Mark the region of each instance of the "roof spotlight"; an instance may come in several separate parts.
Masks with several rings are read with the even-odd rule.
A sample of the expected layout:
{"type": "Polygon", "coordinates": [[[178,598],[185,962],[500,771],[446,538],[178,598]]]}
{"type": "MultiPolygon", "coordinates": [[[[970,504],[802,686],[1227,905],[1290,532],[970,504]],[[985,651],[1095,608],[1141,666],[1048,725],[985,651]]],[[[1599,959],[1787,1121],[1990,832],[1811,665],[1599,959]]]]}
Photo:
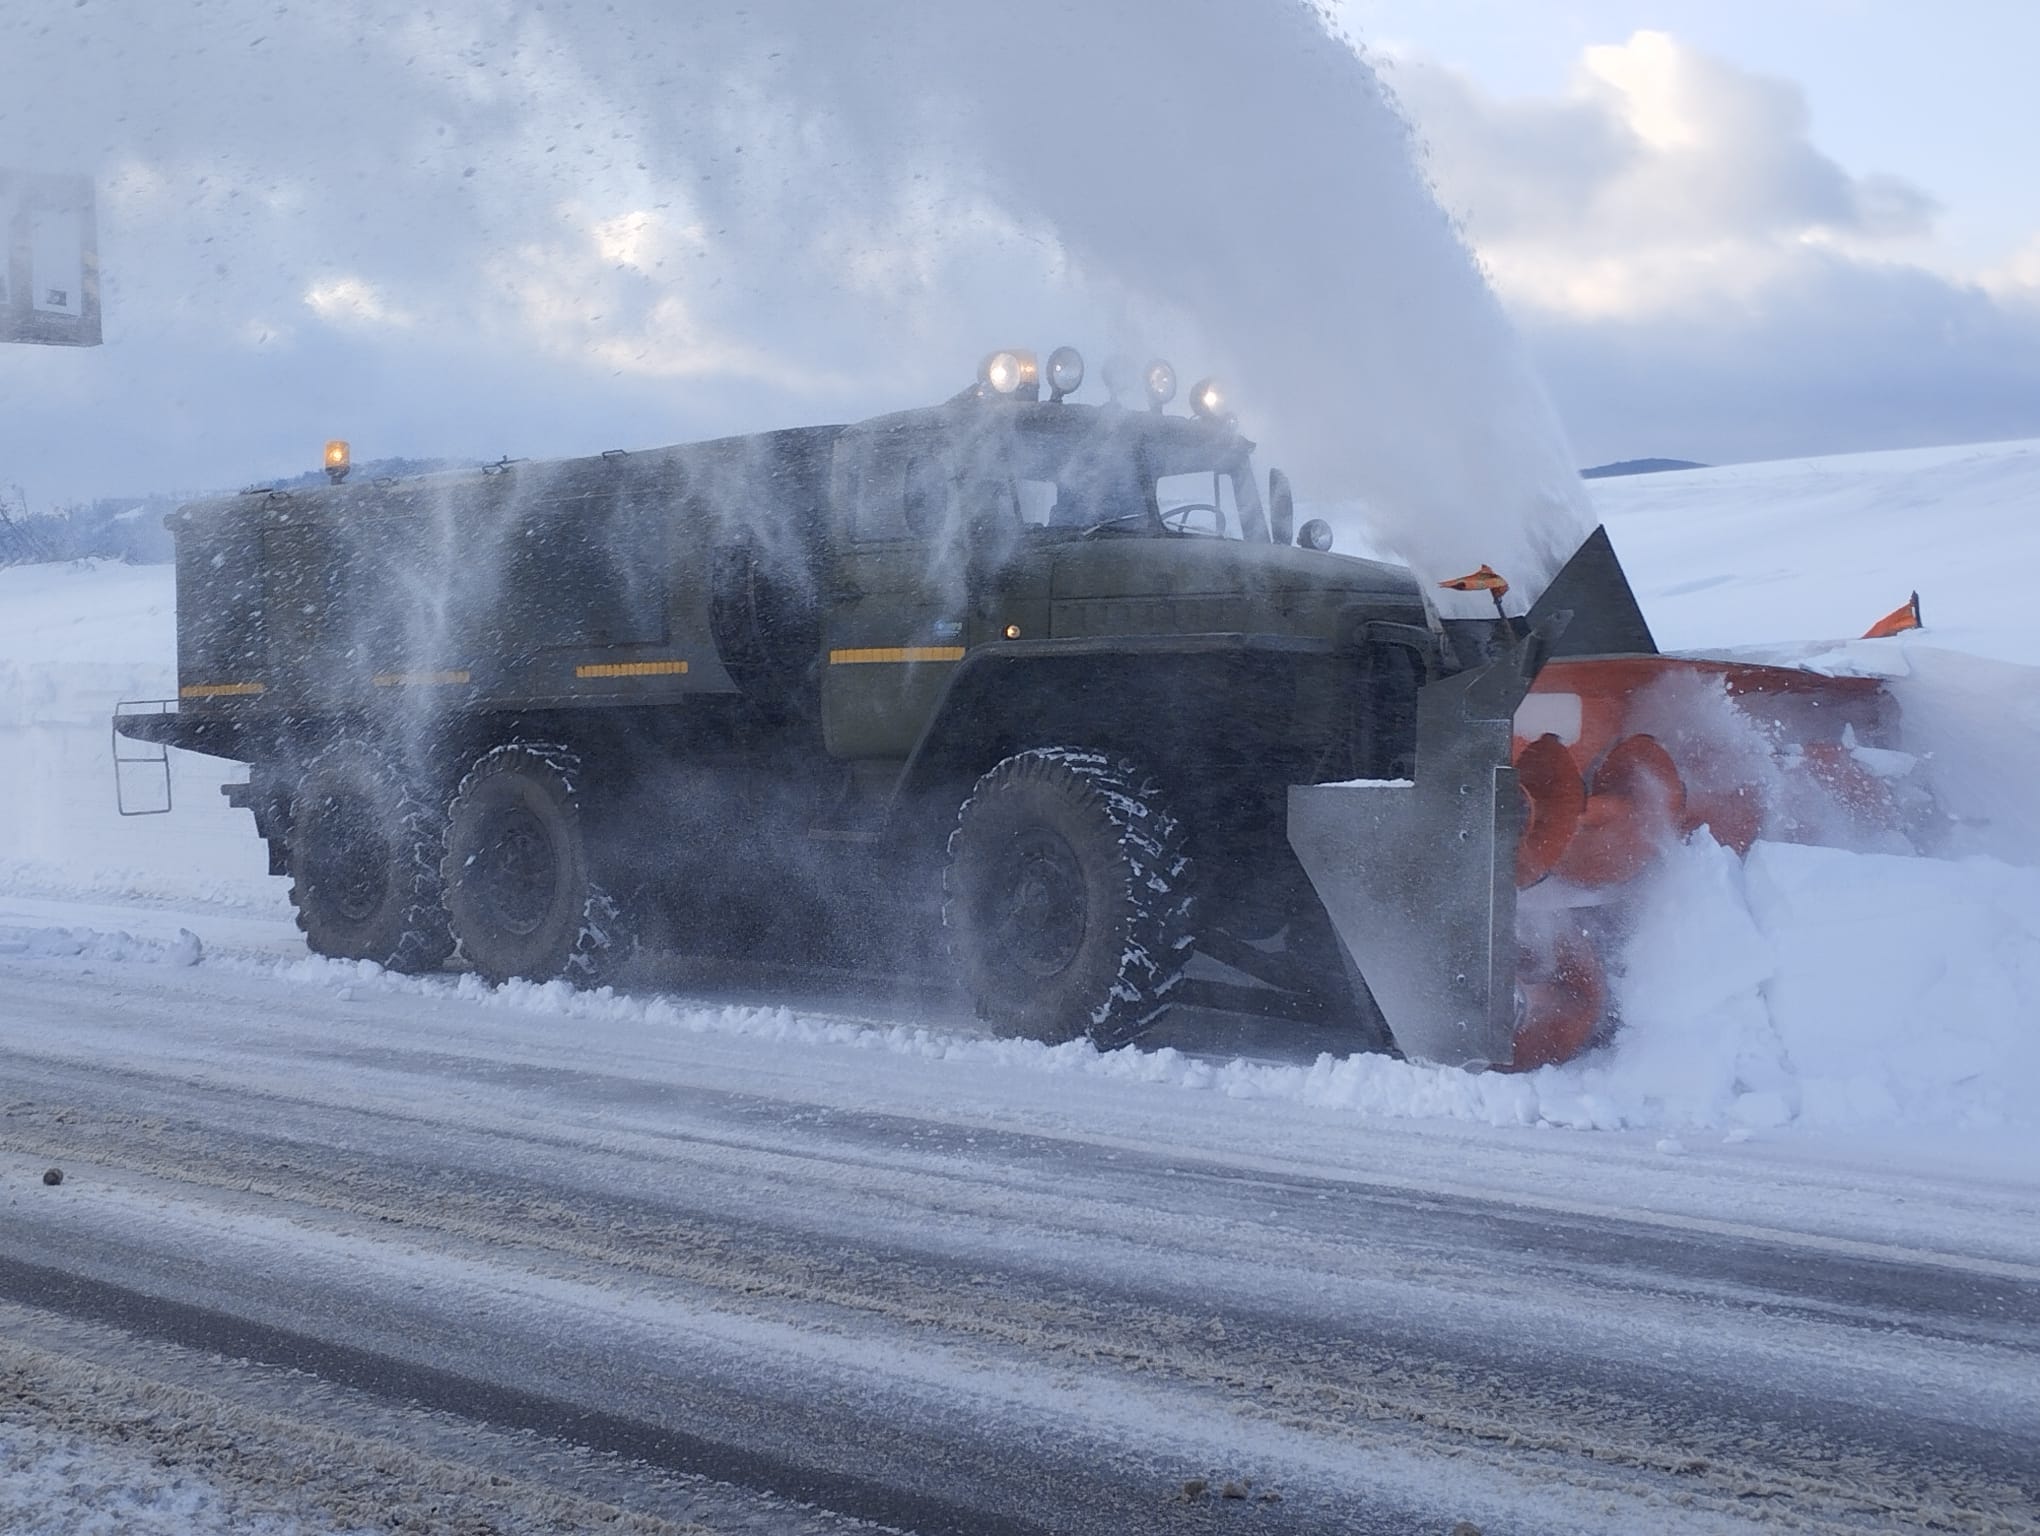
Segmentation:
{"type": "Polygon", "coordinates": [[[1195,385],[1191,392],[1190,403],[1193,413],[1203,419],[1216,421],[1224,418],[1226,401],[1224,392],[1216,379],[1208,377],[1195,385]]]}
{"type": "Polygon", "coordinates": [[[1047,375],[1052,401],[1058,402],[1081,386],[1085,372],[1083,358],[1075,348],[1063,345],[1051,352],[1047,364],[1047,375]]]}
{"type": "Polygon", "coordinates": [[[1144,378],[1147,395],[1152,409],[1158,412],[1176,395],[1176,374],[1171,364],[1163,360],[1157,359],[1150,362],[1144,371],[1144,378]]]}
{"type": "Polygon", "coordinates": [[[996,394],[1012,398],[1037,399],[1039,390],[1039,366],[1033,353],[1019,350],[1003,350],[989,355],[980,366],[979,381],[996,394]]]}

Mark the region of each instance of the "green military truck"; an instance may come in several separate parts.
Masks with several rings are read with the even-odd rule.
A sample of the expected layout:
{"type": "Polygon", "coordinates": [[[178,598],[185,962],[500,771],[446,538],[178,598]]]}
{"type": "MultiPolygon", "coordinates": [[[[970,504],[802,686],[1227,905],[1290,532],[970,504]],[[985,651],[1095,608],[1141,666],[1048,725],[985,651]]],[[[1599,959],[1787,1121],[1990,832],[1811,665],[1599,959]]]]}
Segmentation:
{"type": "Polygon", "coordinates": [[[178,697],[170,712],[117,720],[122,733],[248,764],[228,798],[251,812],[313,951],[417,971],[458,958],[487,978],[601,978],[641,941],[740,957],[948,956],[978,1010],[999,1027],[1040,1037],[1125,1042],[1178,1002],[1347,1022],[1364,1034],[1380,1021],[1287,836],[1291,787],[1411,776],[1423,685],[1493,658],[1445,633],[1408,570],[1331,553],[1329,528],[1298,529],[1284,476],[1260,477],[1215,385],[1193,389],[1189,416],[1165,412],[1175,381],[1165,363],[1146,370],[1146,407],[1073,402],[1083,362],[1064,348],[1042,369],[1029,353],[995,353],[975,385],[943,404],[861,422],[396,480],[348,478],[344,443],[329,447],[330,486],[256,490],[184,506],[170,519],[177,543],[178,697]]]}

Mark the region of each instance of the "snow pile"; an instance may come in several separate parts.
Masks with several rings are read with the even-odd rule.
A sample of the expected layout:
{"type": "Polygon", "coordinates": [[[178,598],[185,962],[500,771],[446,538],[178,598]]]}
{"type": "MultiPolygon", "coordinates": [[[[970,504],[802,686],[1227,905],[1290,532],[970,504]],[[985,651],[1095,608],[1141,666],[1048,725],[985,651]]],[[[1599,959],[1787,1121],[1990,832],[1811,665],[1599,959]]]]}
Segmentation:
{"type": "Polygon", "coordinates": [[[1703,837],[1667,863],[1641,912],[1617,992],[1624,1030],[1606,1065],[1578,1068],[1581,1088],[1597,1094],[1624,1123],[1686,1125],[1936,1125],[1979,1128],[2014,1123],[2040,1127],[2040,872],[1981,858],[1940,861],[1760,842],[1744,862],[1703,837]]]}
{"type": "Polygon", "coordinates": [[[123,932],[109,933],[86,929],[51,928],[35,929],[0,927],[0,956],[71,957],[114,962],[162,963],[186,966],[199,964],[205,951],[198,937],[188,929],[180,928],[175,939],[167,941],[141,939],[123,932]]]}
{"type": "Polygon", "coordinates": [[[1211,1085],[1223,1090],[1382,1114],[1599,1129],[1719,1130],[1732,1136],[1794,1124],[1828,1130],[2007,1131],[2024,1141],[2040,1137],[2040,872],[1982,858],[1929,860],[1760,841],[1745,862],[1703,835],[1665,862],[1638,914],[1615,986],[1623,1023],[1612,1044],[1575,1062],[1522,1075],[1464,1073],[1374,1057],[1322,1058],[1307,1071],[1238,1062],[1211,1085]]]}

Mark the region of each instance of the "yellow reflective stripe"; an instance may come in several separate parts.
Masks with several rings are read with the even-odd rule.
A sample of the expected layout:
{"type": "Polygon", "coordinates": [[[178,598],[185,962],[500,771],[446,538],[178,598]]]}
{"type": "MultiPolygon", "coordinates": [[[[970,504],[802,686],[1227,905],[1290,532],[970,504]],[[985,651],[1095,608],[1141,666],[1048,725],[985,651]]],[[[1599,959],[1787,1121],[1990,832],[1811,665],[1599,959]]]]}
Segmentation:
{"type": "Polygon", "coordinates": [[[650,661],[577,665],[574,673],[577,679],[639,677],[685,675],[689,669],[688,661],[675,659],[650,661]]]}
{"type": "Polygon", "coordinates": [[[875,663],[926,662],[954,662],[964,658],[967,648],[960,646],[921,646],[913,647],[870,648],[831,650],[828,661],[833,665],[875,663]]]}
{"type": "Polygon", "coordinates": [[[416,672],[395,672],[375,674],[372,680],[375,686],[384,687],[426,685],[456,685],[467,684],[471,679],[470,671],[464,669],[416,672]]]}
{"type": "Polygon", "coordinates": [[[259,682],[236,682],[216,684],[198,684],[182,686],[179,691],[181,698],[200,698],[254,695],[265,692],[266,684],[259,682]]]}

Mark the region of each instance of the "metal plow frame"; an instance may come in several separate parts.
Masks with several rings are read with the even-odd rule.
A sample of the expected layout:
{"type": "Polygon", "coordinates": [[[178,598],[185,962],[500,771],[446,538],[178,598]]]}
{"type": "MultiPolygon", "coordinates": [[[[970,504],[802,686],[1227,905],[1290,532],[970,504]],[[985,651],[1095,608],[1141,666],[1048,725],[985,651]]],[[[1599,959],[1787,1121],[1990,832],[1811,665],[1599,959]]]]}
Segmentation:
{"type": "Polygon", "coordinates": [[[1513,717],[1548,659],[1611,652],[1655,656],[1655,642],[1604,529],[1596,529],[1574,554],[1512,635],[1502,625],[1480,626],[1507,646],[1497,660],[1427,684],[1418,693],[1414,782],[1290,786],[1288,798],[1288,839],[1349,956],[1370,989],[1398,1048],[1412,1059],[1465,1068],[1515,1066],[1522,1015],[1518,992],[1517,852],[1525,815],[1512,758],[1513,717]]]}
{"type": "Polygon", "coordinates": [[[1514,714],[1536,673],[1523,670],[1535,642],[1486,667],[1430,684],[1419,692],[1415,781],[1289,787],[1288,837],[1333,926],[1380,1008],[1398,1048],[1411,1057],[1460,1068],[1510,1064],[1513,1056],[1516,1015],[1515,857],[1523,816],[1510,754],[1514,714]]]}

